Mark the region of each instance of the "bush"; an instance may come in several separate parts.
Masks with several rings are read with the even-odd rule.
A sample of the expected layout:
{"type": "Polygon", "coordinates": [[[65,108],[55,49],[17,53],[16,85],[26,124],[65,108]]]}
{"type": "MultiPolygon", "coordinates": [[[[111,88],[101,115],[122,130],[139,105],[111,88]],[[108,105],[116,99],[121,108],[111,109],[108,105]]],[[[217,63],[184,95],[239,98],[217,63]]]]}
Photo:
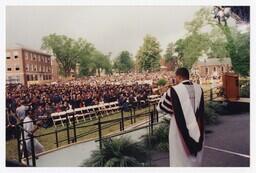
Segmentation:
{"type": "Polygon", "coordinates": [[[144,164],[147,160],[147,154],[143,147],[137,143],[133,143],[129,138],[127,138],[122,137],[117,139],[111,140],[112,139],[106,140],[104,140],[103,143],[102,150],[97,150],[93,151],[93,152],[90,159],[86,160],[82,165],[82,166],[95,167],[130,167],[143,166],[144,164]]]}
{"type": "Polygon", "coordinates": [[[165,86],[167,82],[165,79],[159,79],[157,83],[158,86],[165,86]]]}
{"type": "Polygon", "coordinates": [[[216,113],[220,115],[227,115],[232,113],[230,110],[230,109],[227,103],[213,102],[209,101],[206,105],[207,106],[214,110],[215,112],[216,113]]]}
{"type": "Polygon", "coordinates": [[[250,84],[248,81],[245,83],[241,84],[240,91],[240,97],[244,97],[249,98],[250,96],[250,84]]]}
{"type": "Polygon", "coordinates": [[[218,122],[218,118],[219,114],[217,113],[217,109],[221,109],[218,107],[220,106],[213,102],[207,102],[205,106],[205,113],[204,111],[205,117],[205,124],[208,125],[217,124],[218,122]]]}
{"type": "Polygon", "coordinates": [[[153,134],[149,139],[149,136],[147,135],[144,136],[143,141],[144,145],[146,145],[147,149],[155,149],[159,151],[169,151],[169,126],[170,120],[166,119],[164,119],[164,121],[158,126],[160,127],[155,128],[153,132],[153,134]]]}

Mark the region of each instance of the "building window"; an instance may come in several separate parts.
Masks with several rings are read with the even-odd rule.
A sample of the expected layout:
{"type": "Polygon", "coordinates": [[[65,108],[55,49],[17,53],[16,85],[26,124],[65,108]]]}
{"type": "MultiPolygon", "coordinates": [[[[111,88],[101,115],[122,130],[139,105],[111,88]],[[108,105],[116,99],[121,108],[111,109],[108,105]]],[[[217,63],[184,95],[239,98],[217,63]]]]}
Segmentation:
{"type": "Polygon", "coordinates": [[[38,76],[36,74],[35,76],[35,80],[37,81],[38,80],[38,76]]]}
{"type": "Polygon", "coordinates": [[[216,72],[216,68],[215,65],[213,71],[216,72]]]}
{"type": "Polygon", "coordinates": [[[208,74],[208,68],[206,66],[205,71],[205,73],[208,74]]]}
{"type": "Polygon", "coordinates": [[[16,59],[19,57],[17,55],[13,57],[16,59]]]}
{"type": "Polygon", "coordinates": [[[49,76],[49,80],[53,79],[52,78],[50,74],[49,76]]]}
{"type": "Polygon", "coordinates": [[[29,71],[29,64],[26,64],[26,71],[29,71]]]}
{"type": "Polygon", "coordinates": [[[28,81],[30,81],[30,75],[26,75],[27,82],[28,81]]]}
{"type": "Polygon", "coordinates": [[[21,69],[18,67],[15,68],[17,72],[18,71],[21,69]]]}
{"type": "Polygon", "coordinates": [[[5,58],[7,59],[11,59],[11,57],[9,56],[7,57],[5,58]]]}
{"type": "Polygon", "coordinates": [[[28,60],[28,52],[25,52],[25,59],[28,60]]]}
{"type": "Polygon", "coordinates": [[[30,76],[30,77],[31,82],[32,81],[34,80],[33,75],[30,76]]]}
{"type": "Polygon", "coordinates": [[[224,72],[224,68],[225,67],[221,66],[221,71],[224,72]]]}
{"type": "Polygon", "coordinates": [[[7,71],[11,71],[11,68],[7,68],[7,71]]]}

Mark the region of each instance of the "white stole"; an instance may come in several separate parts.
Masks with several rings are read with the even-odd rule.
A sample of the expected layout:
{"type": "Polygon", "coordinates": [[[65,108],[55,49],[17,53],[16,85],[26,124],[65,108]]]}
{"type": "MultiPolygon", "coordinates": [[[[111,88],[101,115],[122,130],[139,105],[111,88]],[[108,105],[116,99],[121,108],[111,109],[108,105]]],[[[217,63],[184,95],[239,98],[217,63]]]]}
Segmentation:
{"type": "Polygon", "coordinates": [[[188,91],[185,85],[181,83],[173,87],[177,94],[179,99],[184,116],[185,121],[189,132],[190,137],[194,139],[197,142],[199,142],[200,134],[200,130],[196,119],[195,112],[198,108],[200,103],[202,93],[201,88],[199,85],[195,84],[193,84],[195,93],[195,109],[193,109],[193,107],[191,103],[188,91]]]}

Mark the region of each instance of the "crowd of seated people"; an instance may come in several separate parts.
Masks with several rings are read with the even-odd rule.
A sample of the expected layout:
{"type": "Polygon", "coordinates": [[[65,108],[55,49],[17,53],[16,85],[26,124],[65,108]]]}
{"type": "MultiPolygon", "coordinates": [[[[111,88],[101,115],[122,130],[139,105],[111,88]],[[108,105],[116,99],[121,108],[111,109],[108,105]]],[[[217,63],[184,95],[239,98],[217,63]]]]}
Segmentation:
{"type": "Polygon", "coordinates": [[[107,76],[95,77],[97,76],[86,77],[69,81],[55,82],[51,84],[37,85],[30,85],[29,87],[19,84],[10,84],[6,86],[6,127],[12,130],[17,122],[22,122],[24,119],[28,110],[33,110],[37,117],[49,117],[54,112],[59,112],[82,107],[117,101],[119,105],[125,108],[129,105],[133,105],[134,106],[140,103],[146,102],[148,96],[153,94],[152,87],[161,77],[171,81],[170,72],[158,72],[156,73],[138,73],[122,74],[107,76]]]}
{"type": "Polygon", "coordinates": [[[22,122],[26,115],[27,110],[31,109],[35,113],[38,118],[50,116],[51,113],[65,111],[69,109],[73,109],[92,105],[96,105],[102,103],[107,103],[111,102],[118,101],[120,106],[125,106],[128,101],[131,105],[136,102],[146,101],[148,95],[152,95],[152,87],[148,84],[139,84],[135,83],[131,85],[123,85],[125,84],[117,85],[106,84],[96,85],[82,84],[78,85],[77,83],[70,83],[68,84],[38,85],[32,85],[28,87],[21,85],[8,85],[6,89],[7,93],[6,97],[6,101],[7,123],[6,121],[7,127],[12,127],[17,122],[22,122]]]}

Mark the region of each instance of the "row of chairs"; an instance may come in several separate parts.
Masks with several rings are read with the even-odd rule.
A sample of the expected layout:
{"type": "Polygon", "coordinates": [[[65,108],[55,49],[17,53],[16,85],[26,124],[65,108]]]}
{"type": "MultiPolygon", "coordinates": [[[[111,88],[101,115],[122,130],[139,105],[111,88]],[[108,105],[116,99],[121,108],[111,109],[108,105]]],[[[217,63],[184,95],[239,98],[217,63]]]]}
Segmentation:
{"type": "Polygon", "coordinates": [[[161,96],[159,95],[152,95],[148,96],[148,99],[149,103],[156,103],[160,100],[161,96]]]}
{"type": "Polygon", "coordinates": [[[85,121],[89,119],[90,120],[91,120],[95,117],[98,118],[98,116],[104,117],[102,116],[112,114],[119,111],[120,109],[120,108],[117,101],[115,102],[105,103],[91,106],[81,107],[83,108],[70,109],[66,111],[52,113],[51,116],[54,125],[56,128],[58,124],[61,124],[63,126],[66,121],[71,124],[72,122],[72,118],[74,117],[78,124],[81,120],[85,121]]]}
{"type": "MultiPolygon", "coordinates": [[[[56,128],[58,124],[61,124],[63,126],[66,121],[69,121],[66,123],[72,123],[72,118],[74,117],[78,124],[82,119],[82,121],[91,120],[95,117],[98,118],[98,116],[104,117],[102,116],[107,115],[115,113],[120,111],[120,106],[119,106],[117,101],[113,102],[100,104],[91,106],[81,107],[83,108],[70,109],[66,111],[52,113],[51,116],[54,125],[56,128]]],[[[150,104],[155,103],[159,101],[160,99],[160,95],[152,95],[147,97],[150,104]]]]}

